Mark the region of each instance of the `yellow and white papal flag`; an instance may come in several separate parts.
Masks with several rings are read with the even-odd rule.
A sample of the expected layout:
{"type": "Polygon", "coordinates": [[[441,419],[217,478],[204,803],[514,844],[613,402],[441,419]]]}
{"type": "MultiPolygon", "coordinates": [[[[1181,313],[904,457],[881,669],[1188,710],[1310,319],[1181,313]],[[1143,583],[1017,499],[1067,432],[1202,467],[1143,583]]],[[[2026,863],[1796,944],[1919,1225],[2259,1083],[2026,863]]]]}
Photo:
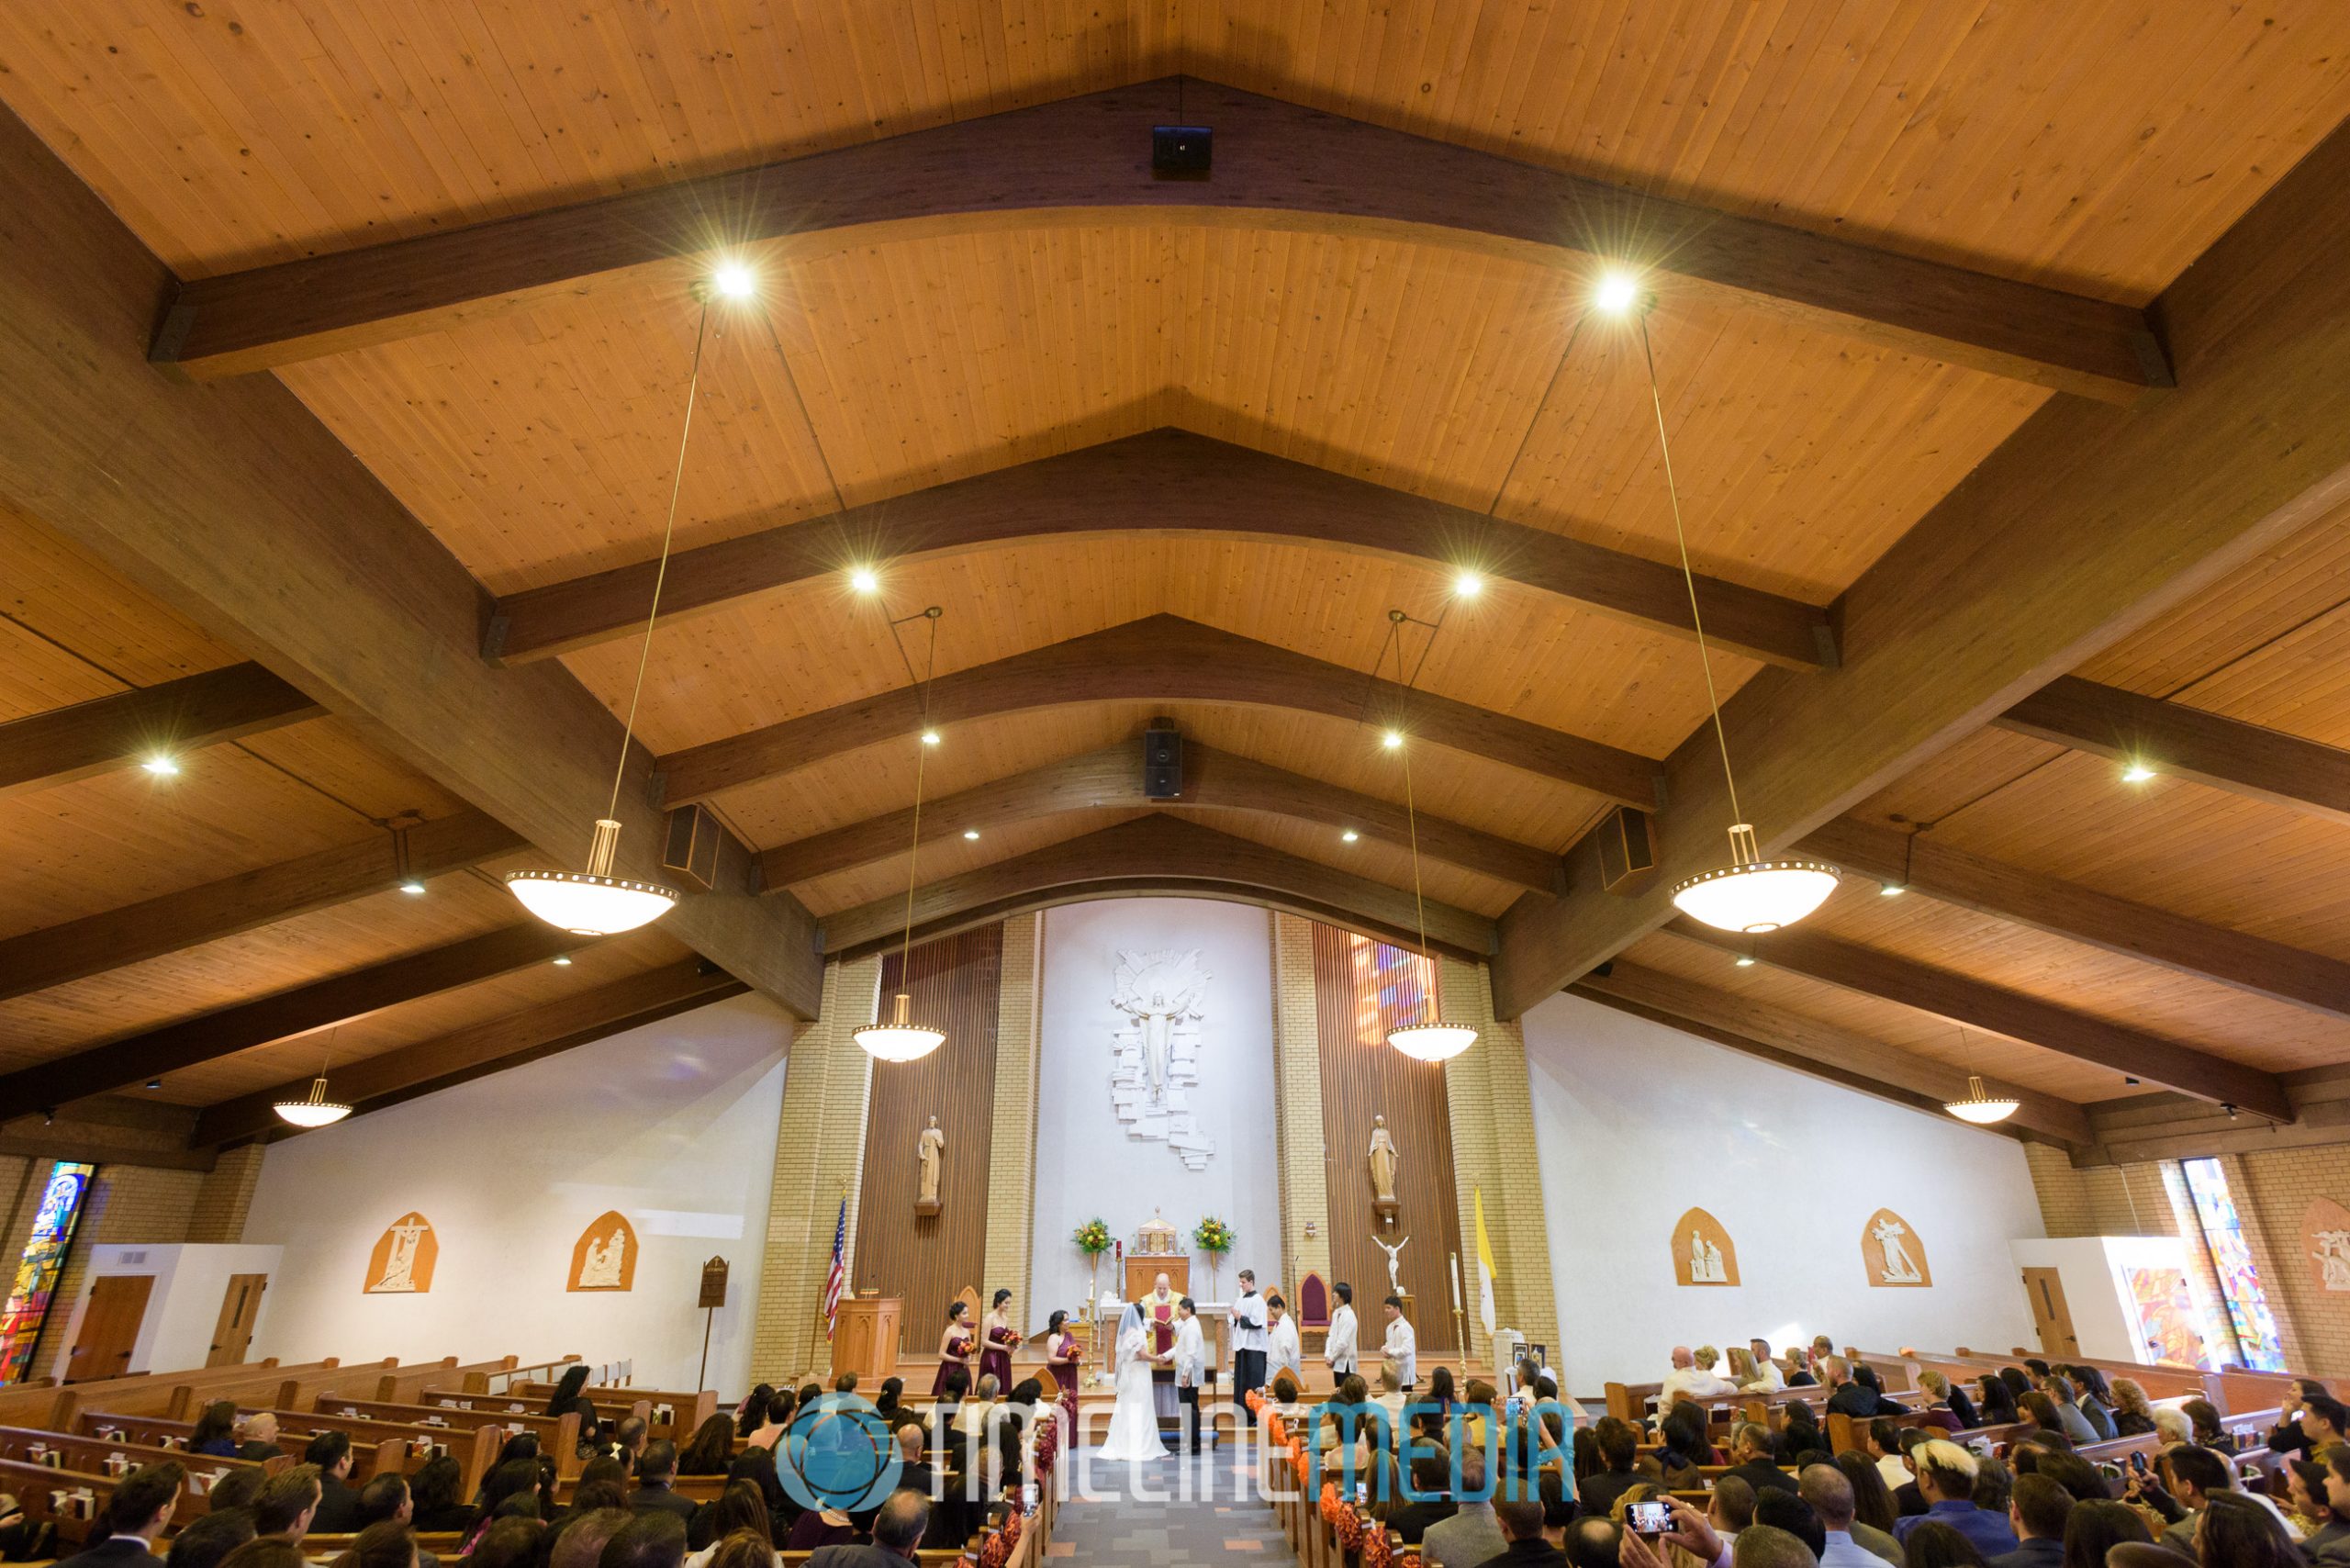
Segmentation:
{"type": "Polygon", "coordinates": [[[1481,1322],[1489,1338],[1494,1331],[1496,1319],[1494,1284],[1497,1277],[1490,1240],[1487,1234],[1483,1206],[1482,1187],[1473,1190],[1476,1253],[1479,1282],[1479,1307],[1481,1322]]]}

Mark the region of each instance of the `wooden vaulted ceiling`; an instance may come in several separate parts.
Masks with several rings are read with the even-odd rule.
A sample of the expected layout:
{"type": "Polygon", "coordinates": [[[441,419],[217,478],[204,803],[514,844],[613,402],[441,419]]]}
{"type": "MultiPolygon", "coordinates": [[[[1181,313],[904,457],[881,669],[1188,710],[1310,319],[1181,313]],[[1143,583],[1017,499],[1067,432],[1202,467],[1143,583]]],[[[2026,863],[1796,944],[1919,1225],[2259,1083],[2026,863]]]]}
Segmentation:
{"type": "Polygon", "coordinates": [[[867,944],[906,884],[912,706],[885,619],[936,603],[945,741],[926,760],[925,928],[1131,876],[1276,902],[1393,934],[1412,871],[1394,823],[1404,780],[1362,718],[1408,726],[1437,940],[1494,959],[1508,1012],[1567,985],[1914,1096],[1967,1063],[2033,1094],[2034,1134],[2095,1142],[2075,1106],[2163,1088],[2285,1118],[2350,1050],[2350,919],[2341,904],[2350,637],[2335,451],[2246,390],[2328,365],[2325,222],[2288,177],[2350,115],[2350,16],[1966,7],[1894,15],[1797,0],[1605,6],[1197,4],[536,9],[489,5],[145,6],[0,16],[0,82],[28,188],[52,155],[106,209],[20,204],[12,240],[60,248],[127,227],[118,283],[109,318],[27,259],[9,284],[137,359],[88,376],[95,425],[185,429],[169,461],[129,474],[30,390],[9,413],[44,428],[1,479],[0,717],[54,759],[39,779],[0,778],[0,1087],[40,1106],[99,1087],[206,1108],[201,1137],[252,1136],[252,1098],[334,1057],[380,1064],[385,1097],[748,984],[805,1012],[814,954],[867,944]],[[1718,857],[1721,823],[1639,336],[1583,308],[1600,256],[1651,263],[1653,344],[1719,689],[1765,840],[1831,852],[1857,873],[1795,941],[1757,944],[1752,966],[1594,882],[1583,834],[1617,801],[1655,808],[1669,874],[1718,857]],[[714,311],[669,583],[622,807],[642,856],[666,805],[699,799],[757,852],[772,891],[697,900],[658,928],[545,962],[494,877],[546,852],[576,859],[627,704],[700,308],[688,287],[719,243],[759,270],[758,302],[714,311]],[[1453,610],[1409,702],[1366,683],[1395,607],[1433,617],[1461,565],[1489,586],[1453,610]],[[1121,758],[1162,715],[1194,746],[1194,801],[1155,824],[1121,758]],[[1218,125],[1216,176],[1196,186],[1138,177],[1147,126],[1174,117],[1218,125]],[[199,675],[235,689],[207,712],[74,707],[199,675]],[[162,723],[187,745],[176,778],[122,767],[124,725],[162,723]],[[391,828],[438,857],[422,899],[387,889],[391,828]],[[2244,452],[2167,475],[2159,461],[2236,417],[2244,452]],[[2222,275],[2285,315],[2232,315],[2222,275]],[[2159,777],[2125,787],[2113,758],[2145,752],[2159,777]]]}

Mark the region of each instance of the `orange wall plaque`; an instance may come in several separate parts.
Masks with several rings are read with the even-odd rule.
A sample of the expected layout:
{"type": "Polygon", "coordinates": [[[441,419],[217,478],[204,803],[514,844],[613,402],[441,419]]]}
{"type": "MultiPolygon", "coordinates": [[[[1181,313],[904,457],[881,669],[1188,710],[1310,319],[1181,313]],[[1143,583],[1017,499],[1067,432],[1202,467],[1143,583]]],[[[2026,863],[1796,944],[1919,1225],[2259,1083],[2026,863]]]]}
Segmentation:
{"type": "Polygon", "coordinates": [[[1860,1244],[1870,1286],[1890,1288],[1924,1288],[1931,1285],[1930,1271],[1922,1241],[1906,1220],[1890,1209],[1879,1208],[1864,1224],[1860,1244]]]}
{"type": "Polygon", "coordinates": [[[411,1211],[398,1217],[381,1236],[372,1251],[363,1289],[364,1294],[424,1294],[430,1290],[438,1253],[437,1238],[431,1224],[420,1212],[411,1211]]]}
{"type": "Polygon", "coordinates": [[[2350,1294],[2350,1210],[2332,1199],[2321,1197],[2313,1199],[2301,1215],[2300,1231],[2303,1263],[2317,1289],[2324,1292],[2350,1294]]]}
{"type": "Polygon", "coordinates": [[[608,1211],[589,1223],[576,1242],[572,1252],[567,1289],[571,1291],[631,1291],[640,1246],[635,1232],[625,1217],[617,1211],[608,1211]]]}
{"type": "Polygon", "coordinates": [[[1734,1243],[1724,1226],[1705,1209],[1692,1207],[1676,1221],[1671,1242],[1677,1284],[1684,1286],[1735,1286],[1740,1282],[1734,1243]]]}

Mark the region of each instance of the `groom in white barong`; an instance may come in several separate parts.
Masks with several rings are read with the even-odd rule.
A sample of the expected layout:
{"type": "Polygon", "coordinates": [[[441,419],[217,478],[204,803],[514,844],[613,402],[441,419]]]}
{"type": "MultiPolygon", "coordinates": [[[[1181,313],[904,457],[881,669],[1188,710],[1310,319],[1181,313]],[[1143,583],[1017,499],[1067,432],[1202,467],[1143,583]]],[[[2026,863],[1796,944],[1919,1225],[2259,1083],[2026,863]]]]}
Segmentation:
{"type": "Polygon", "coordinates": [[[1169,1452],[1160,1438],[1152,1380],[1152,1367],[1171,1359],[1172,1352],[1158,1356],[1150,1351],[1151,1337],[1138,1305],[1128,1302],[1124,1310],[1115,1344],[1115,1398],[1110,1428],[1099,1452],[1102,1459],[1139,1462],[1165,1458],[1169,1452]]]}

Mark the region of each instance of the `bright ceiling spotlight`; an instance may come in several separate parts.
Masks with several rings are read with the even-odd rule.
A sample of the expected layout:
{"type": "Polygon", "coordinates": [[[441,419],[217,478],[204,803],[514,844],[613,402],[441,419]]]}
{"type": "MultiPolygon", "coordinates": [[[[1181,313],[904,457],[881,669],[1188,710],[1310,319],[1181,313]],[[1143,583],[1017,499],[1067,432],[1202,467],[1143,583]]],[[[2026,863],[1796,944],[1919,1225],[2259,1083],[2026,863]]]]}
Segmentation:
{"type": "Polygon", "coordinates": [[[2141,760],[2132,760],[2125,766],[2121,777],[2123,782],[2135,784],[2145,782],[2156,777],[2156,770],[2141,760]]]}
{"type": "Polygon", "coordinates": [[[941,737],[939,733],[934,729],[925,729],[920,735],[921,743],[927,746],[934,746],[941,744],[941,737]]]}
{"type": "Polygon", "coordinates": [[[877,574],[870,567],[858,567],[852,570],[850,577],[850,584],[854,590],[861,594],[870,594],[878,590],[878,581],[877,574]]]}
{"type": "Polygon", "coordinates": [[[177,759],[168,754],[157,753],[142,760],[140,766],[149,774],[158,777],[174,777],[180,774],[181,767],[177,759]]]}
{"type": "Polygon", "coordinates": [[[1980,1075],[1969,1074],[1968,1093],[1963,1098],[1944,1103],[1944,1109],[1953,1116],[1975,1125],[1992,1125],[2012,1115],[2020,1108],[2019,1100],[1989,1093],[1980,1075]]]}
{"type": "Polygon", "coordinates": [[[422,896],[427,890],[426,883],[412,875],[401,880],[397,885],[398,891],[410,896],[422,896]]]}
{"type": "Polygon", "coordinates": [[[737,261],[720,264],[711,274],[712,284],[720,295],[729,299],[746,300],[755,296],[757,286],[756,275],[749,266],[737,261]]]}
{"type": "Polygon", "coordinates": [[[1734,959],[1735,967],[1740,968],[1754,967],[1757,961],[1751,955],[1740,955],[1734,959]]]}
{"type": "Polygon", "coordinates": [[[1343,831],[1341,835],[1342,842],[1349,844],[1358,842],[1360,836],[1358,831],[1349,828],[1343,831]]]}
{"type": "Polygon", "coordinates": [[[1383,733],[1382,743],[1384,748],[1392,750],[1401,749],[1404,745],[1404,735],[1398,731],[1391,729],[1383,733]]]}
{"type": "Polygon", "coordinates": [[[975,841],[979,839],[980,834],[978,829],[966,829],[962,835],[967,841],[975,841]]]}
{"type": "Polygon", "coordinates": [[[571,956],[567,953],[555,955],[550,962],[555,967],[571,967],[574,961],[571,956]]]}
{"type": "Polygon", "coordinates": [[[1900,896],[1908,890],[1905,886],[1897,882],[1887,882],[1881,885],[1880,895],[1887,898],[1900,896]]]}
{"type": "Polygon", "coordinates": [[[1619,315],[1631,309],[1639,297],[1639,282],[1632,274],[1619,270],[1611,270],[1602,275],[1594,294],[1594,302],[1597,308],[1609,314],[1619,315]]]}
{"type": "Polygon", "coordinates": [[[1483,586],[1483,578],[1476,573],[1464,571],[1456,577],[1454,584],[1454,594],[1460,598],[1474,598],[1481,592],[1483,586]]]}

